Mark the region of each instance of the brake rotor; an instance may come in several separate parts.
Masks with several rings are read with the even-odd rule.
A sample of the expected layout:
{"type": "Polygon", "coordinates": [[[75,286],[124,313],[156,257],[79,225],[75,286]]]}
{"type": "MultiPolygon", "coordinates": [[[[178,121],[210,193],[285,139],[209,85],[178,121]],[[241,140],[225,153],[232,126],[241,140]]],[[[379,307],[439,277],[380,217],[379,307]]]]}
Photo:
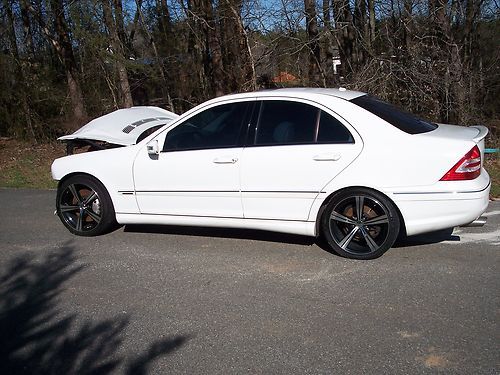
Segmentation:
{"type": "MultiPolygon", "coordinates": [[[[364,204],[363,209],[363,216],[365,220],[369,220],[374,218],[378,216],[377,212],[370,207],[364,204]]],[[[345,216],[354,220],[357,220],[357,218],[354,214],[355,210],[353,205],[347,205],[344,209],[342,214],[345,216]]],[[[367,230],[369,234],[372,238],[376,238],[380,233],[381,227],[377,225],[373,226],[367,226],[367,230]]],[[[359,230],[353,238],[356,242],[364,238],[359,230]]],[[[344,226],[343,231],[346,236],[350,229],[346,226],[344,226]]]]}

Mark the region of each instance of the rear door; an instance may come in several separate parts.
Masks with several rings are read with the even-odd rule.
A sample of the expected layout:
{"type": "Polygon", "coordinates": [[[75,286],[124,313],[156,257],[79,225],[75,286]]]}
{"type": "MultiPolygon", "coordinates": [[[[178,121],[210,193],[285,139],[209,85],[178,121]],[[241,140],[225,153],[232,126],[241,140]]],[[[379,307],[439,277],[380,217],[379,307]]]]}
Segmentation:
{"type": "Polygon", "coordinates": [[[361,151],[362,147],[361,139],[351,126],[331,111],[304,100],[293,100],[288,99],[265,99],[260,102],[253,120],[255,126],[251,127],[247,144],[242,153],[241,174],[241,191],[244,214],[244,218],[296,220],[307,220],[314,199],[320,194],[324,194],[321,189],[355,159],[361,151]]]}

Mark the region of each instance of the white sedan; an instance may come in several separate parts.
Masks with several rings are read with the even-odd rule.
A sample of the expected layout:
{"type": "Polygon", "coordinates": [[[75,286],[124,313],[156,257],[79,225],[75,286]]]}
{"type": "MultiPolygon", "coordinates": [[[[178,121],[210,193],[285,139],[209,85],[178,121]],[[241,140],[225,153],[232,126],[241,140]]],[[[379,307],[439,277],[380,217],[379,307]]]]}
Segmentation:
{"type": "Polygon", "coordinates": [[[59,181],[56,203],[57,213],[64,225],[75,235],[90,236],[106,233],[119,224],[156,224],[248,228],[312,236],[323,236],[333,251],[343,256],[358,259],[371,259],[380,256],[393,245],[398,235],[414,235],[474,222],[487,208],[491,180],[483,167],[484,139],[489,130],[482,126],[466,127],[429,123],[364,93],[339,89],[304,89],[271,90],[225,96],[205,102],[172,121],[136,144],[58,158],[52,165],[52,177],[59,181]]]}

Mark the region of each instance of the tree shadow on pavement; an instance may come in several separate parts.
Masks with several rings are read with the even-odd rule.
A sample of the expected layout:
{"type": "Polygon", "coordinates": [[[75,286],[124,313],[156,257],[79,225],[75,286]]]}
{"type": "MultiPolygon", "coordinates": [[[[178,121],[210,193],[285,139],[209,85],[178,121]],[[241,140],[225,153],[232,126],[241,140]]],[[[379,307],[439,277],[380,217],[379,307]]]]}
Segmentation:
{"type": "Polygon", "coordinates": [[[152,361],[177,349],[188,340],[188,336],[174,336],[154,342],[144,351],[136,354],[133,358],[123,358],[119,351],[123,338],[123,333],[129,322],[129,317],[119,317],[96,321],[83,321],[77,315],[65,313],[59,305],[65,282],[83,270],[83,266],[77,264],[74,249],[68,245],[57,249],[42,257],[27,252],[18,256],[2,268],[0,275],[0,374],[108,374],[122,367],[128,374],[146,374],[152,361]]]}

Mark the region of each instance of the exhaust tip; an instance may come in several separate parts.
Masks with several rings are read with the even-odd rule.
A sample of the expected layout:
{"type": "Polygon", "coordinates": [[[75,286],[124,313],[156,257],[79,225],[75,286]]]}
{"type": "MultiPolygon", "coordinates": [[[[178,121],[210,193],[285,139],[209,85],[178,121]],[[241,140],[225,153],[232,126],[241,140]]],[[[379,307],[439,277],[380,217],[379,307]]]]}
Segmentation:
{"type": "Polygon", "coordinates": [[[468,224],[461,226],[464,227],[480,227],[484,226],[487,220],[487,217],[485,216],[481,216],[469,224],[468,224]]]}

